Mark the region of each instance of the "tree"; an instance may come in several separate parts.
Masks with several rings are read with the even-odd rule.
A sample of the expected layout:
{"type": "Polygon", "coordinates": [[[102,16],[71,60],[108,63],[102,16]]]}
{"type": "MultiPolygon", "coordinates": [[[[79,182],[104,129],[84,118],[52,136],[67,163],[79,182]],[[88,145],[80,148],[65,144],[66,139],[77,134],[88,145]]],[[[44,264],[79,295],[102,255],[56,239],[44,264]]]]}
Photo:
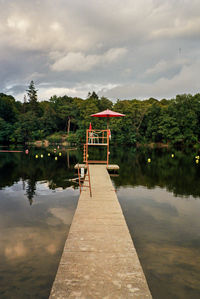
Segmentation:
{"type": "Polygon", "coordinates": [[[98,100],[99,98],[97,94],[93,91],[92,94],[90,91],[88,94],[88,100],[90,98],[98,100]]]}
{"type": "Polygon", "coordinates": [[[113,106],[113,104],[110,100],[105,97],[101,97],[98,104],[99,110],[102,111],[107,109],[111,110],[113,106]]]}
{"type": "Polygon", "coordinates": [[[197,142],[198,140],[198,114],[199,104],[192,95],[188,94],[184,94],[180,95],[177,95],[175,100],[169,105],[168,109],[170,116],[172,116],[175,120],[176,118],[177,125],[183,138],[184,145],[185,144],[193,144],[197,142]]]}
{"type": "Polygon", "coordinates": [[[42,123],[41,119],[36,116],[37,115],[31,112],[33,111],[29,111],[24,114],[21,114],[19,118],[18,122],[15,123],[15,128],[11,137],[13,141],[13,142],[24,143],[28,141],[36,140],[39,139],[44,138],[42,123]]]}
{"type": "Polygon", "coordinates": [[[37,96],[37,91],[39,91],[35,89],[35,85],[33,79],[30,83],[30,84],[27,90],[26,89],[27,93],[28,99],[30,110],[31,110],[37,114],[39,114],[39,106],[37,96]]]}
{"type": "Polygon", "coordinates": [[[3,143],[9,143],[11,134],[12,134],[13,126],[0,117],[0,142],[3,143]]]}
{"type": "Polygon", "coordinates": [[[12,96],[1,93],[0,94],[0,117],[4,119],[6,122],[13,123],[16,121],[16,117],[18,112],[17,109],[15,100],[12,96]]]}
{"type": "Polygon", "coordinates": [[[66,131],[68,135],[69,135],[71,131],[75,130],[78,117],[78,109],[77,104],[78,106],[77,99],[72,98],[65,95],[66,96],[59,97],[55,96],[50,99],[50,100],[53,105],[54,110],[56,114],[58,123],[58,129],[64,131],[66,131]]]}
{"type": "Polygon", "coordinates": [[[160,121],[162,109],[157,103],[153,103],[151,107],[148,110],[146,115],[145,116],[143,127],[143,133],[147,139],[147,140],[155,142],[160,142],[161,140],[161,135],[158,131],[160,126],[160,121]]]}
{"type": "Polygon", "coordinates": [[[40,103],[44,106],[42,108],[43,112],[43,116],[41,118],[41,124],[45,134],[45,136],[47,136],[51,134],[56,131],[57,131],[58,126],[57,125],[57,116],[52,104],[53,103],[44,102],[40,103]]]}

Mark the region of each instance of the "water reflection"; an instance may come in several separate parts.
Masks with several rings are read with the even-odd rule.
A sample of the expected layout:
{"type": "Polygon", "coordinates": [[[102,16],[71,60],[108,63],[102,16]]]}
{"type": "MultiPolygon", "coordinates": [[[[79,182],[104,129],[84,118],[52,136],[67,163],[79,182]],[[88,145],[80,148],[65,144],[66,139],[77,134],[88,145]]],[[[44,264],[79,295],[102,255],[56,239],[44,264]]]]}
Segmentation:
{"type": "Polygon", "coordinates": [[[153,150],[147,149],[143,149],[137,150],[134,148],[126,151],[117,150],[113,152],[112,158],[115,162],[115,163],[120,165],[120,171],[121,175],[115,181],[116,186],[137,186],[142,185],[148,188],[154,188],[158,186],[165,188],[176,196],[192,196],[197,199],[200,195],[200,167],[195,162],[195,156],[198,154],[194,151],[190,151],[186,152],[166,149],[157,149],[153,150]],[[147,163],[148,156],[151,158],[151,163],[147,163]],[[174,158],[170,157],[173,152],[174,154],[174,158]]]}
{"type": "MultiPolygon", "coordinates": [[[[110,162],[120,166],[119,177],[112,178],[117,190],[117,193],[147,279],[154,298],[199,298],[200,294],[199,282],[200,278],[200,220],[199,216],[200,204],[200,165],[195,164],[196,152],[183,152],[173,150],[174,158],[171,157],[172,151],[143,149],[139,151],[134,148],[128,149],[115,148],[111,148],[110,162]],[[152,162],[148,164],[146,160],[150,157],[152,162]]],[[[74,176],[74,163],[82,161],[82,151],[63,152],[56,162],[54,149],[43,150],[32,148],[29,155],[10,153],[0,155],[0,293],[0,298],[18,298],[47,298],[55,275],[64,244],[78,199],[79,190],[68,180],[74,176]],[[39,158],[34,158],[37,153],[39,158]],[[46,154],[50,152],[50,157],[46,154]],[[40,158],[41,153],[44,157],[40,158]]],[[[96,151],[95,158],[100,159],[101,151],[96,151]]]]}
{"type": "Polygon", "coordinates": [[[33,149],[27,157],[25,154],[5,154],[0,156],[0,246],[0,298],[48,298],[49,293],[54,279],[59,262],[66,237],[68,233],[76,206],[79,194],[79,190],[72,186],[68,179],[74,176],[73,165],[77,158],[76,154],[74,153],[68,157],[72,166],[68,168],[70,165],[64,153],[56,162],[53,155],[49,160],[46,151],[33,149]],[[36,161],[35,156],[35,152],[43,153],[44,158],[36,161]]]}
{"type": "Polygon", "coordinates": [[[171,152],[158,150],[150,152],[144,148],[144,151],[127,151],[118,156],[118,162],[120,165],[120,176],[112,178],[116,187],[119,200],[144,271],[153,296],[153,298],[163,299],[174,298],[200,298],[200,287],[199,283],[200,277],[200,220],[199,216],[200,206],[200,186],[199,165],[195,165],[195,153],[174,152],[176,158],[172,159],[171,152]],[[149,156],[152,161],[151,165],[146,162],[149,156]]]}
{"type": "Polygon", "coordinates": [[[33,196],[35,195],[36,185],[36,179],[31,178],[33,179],[28,179],[27,181],[26,194],[30,204],[31,206],[33,202],[33,196]]]}
{"type": "MultiPolygon", "coordinates": [[[[72,183],[68,180],[74,176],[74,164],[82,158],[82,151],[72,151],[60,149],[55,152],[53,148],[48,148],[48,150],[35,148],[30,148],[28,156],[24,153],[0,153],[0,190],[6,186],[10,186],[22,179],[24,189],[28,200],[31,205],[36,194],[36,185],[37,181],[47,180],[49,188],[54,190],[58,187],[65,189],[71,186],[72,183]],[[59,157],[57,161],[54,160],[55,156],[59,157]],[[38,154],[38,159],[34,158],[38,154]],[[60,152],[62,155],[58,156],[60,152]],[[47,156],[49,152],[50,156],[47,156]],[[43,158],[40,156],[43,155],[43,158]]],[[[75,189],[77,185],[73,185],[75,189]]]]}

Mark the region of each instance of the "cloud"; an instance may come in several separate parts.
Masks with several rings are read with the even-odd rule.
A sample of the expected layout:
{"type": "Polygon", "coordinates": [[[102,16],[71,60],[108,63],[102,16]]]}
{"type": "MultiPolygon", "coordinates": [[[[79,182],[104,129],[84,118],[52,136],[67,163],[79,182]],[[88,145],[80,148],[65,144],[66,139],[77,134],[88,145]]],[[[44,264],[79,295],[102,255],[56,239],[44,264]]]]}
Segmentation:
{"type": "Polygon", "coordinates": [[[198,16],[199,17],[195,17],[192,19],[188,18],[190,19],[184,18],[186,19],[180,18],[175,18],[171,26],[164,27],[162,28],[156,29],[151,33],[151,37],[154,38],[171,38],[186,37],[184,38],[193,37],[198,37],[200,33],[200,17],[198,16]]]}
{"type": "Polygon", "coordinates": [[[167,98],[171,98],[178,94],[189,93],[199,93],[199,79],[200,60],[194,64],[189,65],[185,65],[178,74],[171,78],[166,78],[164,77],[158,78],[155,82],[151,83],[147,82],[143,83],[138,82],[131,84],[119,85],[111,89],[104,90],[99,92],[99,94],[109,97],[113,99],[122,99],[126,98],[127,99],[140,98],[140,99],[153,97],[158,99],[167,98]]]}
{"type": "Polygon", "coordinates": [[[94,67],[94,66],[99,64],[100,57],[97,55],[89,55],[85,56],[85,55],[79,52],[77,53],[71,53],[73,52],[69,53],[65,56],[57,61],[51,66],[52,70],[59,71],[69,70],[72,71],[76,72],[77,71],[87,71],[94,67]]]}
{"type": "Polygon", "coordinates": [[[127,49],[125,48],[111,48],[113,49],[109,49],[104,55],[102,59],[104,62],[105,63],[111,63],[117,61],[127,53],[127,49]]]}
{"type": "MultiPolygon", "coordinates": [[[[76,97],[85,98],[88,96],[88,92],[91,91],[96,91],[98,94],[98,91],[106,91],[113,88],[117,86],[117,84],[89,84],[85,82],[80,82],[80,83],[68,88],[64,86],[63,87],[55,86],[52,84],[46,83],[48,84],[41,84],[37,86],[38,90],[38,100],[40,101],[45,100],[49,100],[53,95],[62,96],[67,95],[72,97],[76,97]]],[[[26,86],[11,86],[8,92],[10,94],[17,94],[17,99],[23,101],[25,92],[26,86]]]]}
{"type": "Polygon", "coordinates": [[[171,68],[171,64],[168,64],[168,62],[164,60],[162,60],[157,63],[156,64],[156,65],[151,68],[147,69],[145,72],[146,75],[151,75],[167,71],[168,70],[171,68]]]}
{"type": "Polygon", "coordinates": [[[17,18],[12,16],[7,19],[7,24],[8,28],[10,28],[12,30],[16,30],[20,32],[24,33],[28,30],[29,26],[29,24],[28,20],[24,19],[17,18]]]}
{"type": "Polygon", "coordinates": [[[75,72],[80,71],[80,72],[85,71],[83,72],[90,70],[96,66],[101,66],[107,63],[112,63],[118,60],[123,56],[126,54],[127,50],[124,48],[118,48],[114,49],[109,49],[108,51],[101,55],[84,55],[83,53],[79,52],[75,53],[71,52],[69,53],[65,56],[59,59],[51,65],[51,69],[57,71],[66,71],[66,70],[75,72]]]}
{"type": "Polygon", "coordinates": [[[27,255],[27,249],[22,242],[17,242],[14,246],[10,247],[12,246],[7,246],[5,249],[5,254],[6,258],[10,259],[14,259],[23,257],[23,256],[27,255]]]}
{"type": "Polygon", "coordinates": [[[109,0],[105,1],[81,0],[69,1],[59,0],[55,1],[43,0],[17,0],[15,1],[0,1],[1,16],[0,21],[0,91],[11,92],[17,99],[22,100],[23,87],[25,92],[29,83],[33,78],[38,89],[42,86],[41,94],[48,95],[52,92],[68,92],[73,95],[77,91],[79,96],[83,96],[92,90],[84,91],[87,86],[94,88],[112,89],[106,93],[120,97],[129,95],[137,90],[137,96],[141,97],[149,91],[158,97],[161,92],[166,98],[169,93],[164,84],[170,84],[174,86],[170,91],[186,90],[195,92],[194,83],[196,79],[196,64],[198,64],[200,44],[200,19],[199,15],[200,5],[199,0],[184,1],[180,0],[137,0],[133,1],[129,0],[109,0]],[[191,81],[177,83],[176,79],[188,66],[191,71],[190,75],[191,81]],[[179,84],[179,88],[175,88],[175,84],[179,84]],[[121,95],[116,95],[117,90],[121,95]],[[43,83],[47,83],[44,89],[43,83]]]}
{"type": "Polygon", "coordinates": [[[189,63],[190,62],[186,59],[178,58],[170,60],[163,60],[163,59],[159,61],[153,66],[146,70],[142,76],[142,77],[146,78],[144,77],[159,75],[164,75],[169,73],[173,70],[181,69],[183,66],[187,66],[189,63]]]}

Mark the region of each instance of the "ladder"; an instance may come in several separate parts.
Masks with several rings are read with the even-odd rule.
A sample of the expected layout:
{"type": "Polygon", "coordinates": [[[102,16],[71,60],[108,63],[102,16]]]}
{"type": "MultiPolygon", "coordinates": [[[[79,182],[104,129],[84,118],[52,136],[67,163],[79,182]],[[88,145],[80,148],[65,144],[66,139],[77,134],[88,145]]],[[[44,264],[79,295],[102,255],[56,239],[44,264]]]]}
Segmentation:
{"type": "Polygon", "coordinates": [[[84,168],[80,172],[80,168],[78,163],[78,173],[79,183],[80,193],[86,190],[83,190],[84,186],[85,188],[89,188],[90,192],[90,197],[92,197],[91,184],[90,177],[89,166],[87,162],[86,166],[87,168],[87,172],[88,173],[84,174],[84,168]]]}
{"type": "Polygon", "coordinates": [[[86,144],[84,144],[83,157],[83,162],[86,162],[86,144]]]}

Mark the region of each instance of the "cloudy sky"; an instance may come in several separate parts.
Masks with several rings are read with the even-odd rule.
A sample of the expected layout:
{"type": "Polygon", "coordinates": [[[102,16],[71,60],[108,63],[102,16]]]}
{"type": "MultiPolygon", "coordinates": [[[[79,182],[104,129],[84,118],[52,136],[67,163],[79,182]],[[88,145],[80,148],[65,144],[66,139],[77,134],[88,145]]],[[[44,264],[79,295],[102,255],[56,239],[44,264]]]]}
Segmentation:
{"type": "Polygon", "coordinates": [[[194,0],[72,0],[0,0],[0,92],[14,95],[17,99],[22,101],[27,88],[32,79],[36,83],[40,100],[49,99],[53,94],[86,97],[89,92],[94,91],[111,99],[126,99],[154,97],[158,99],[165,98],[173,98],[176,94],[187,93],[195,94],[200,91],[199,87],[200,69],[200,0],[194,0]]]}

